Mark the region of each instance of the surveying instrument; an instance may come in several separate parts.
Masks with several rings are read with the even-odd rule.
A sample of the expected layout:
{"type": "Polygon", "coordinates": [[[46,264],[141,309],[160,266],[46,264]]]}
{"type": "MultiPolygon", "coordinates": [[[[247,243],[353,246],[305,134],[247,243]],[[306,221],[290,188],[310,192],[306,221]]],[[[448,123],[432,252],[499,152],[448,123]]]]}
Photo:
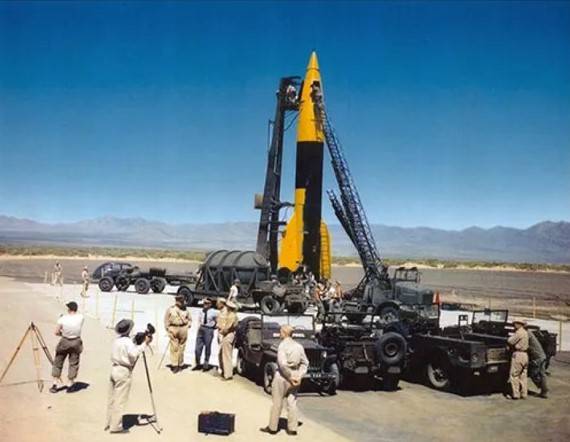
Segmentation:
{"type": "Polygon", "coordinates": [[[36,371],[36,380],[39,391],[43,392],[44,382],[41,378],[40,354],[38,345],[41,347],[50,364],[53,365],[53,359],[46,345],[41,333],[35,324],[31,322],[24,334],[10,360],[7,366],[0,377],[0,383],[2,382],[28,336],[30,337],[36,371]]]}

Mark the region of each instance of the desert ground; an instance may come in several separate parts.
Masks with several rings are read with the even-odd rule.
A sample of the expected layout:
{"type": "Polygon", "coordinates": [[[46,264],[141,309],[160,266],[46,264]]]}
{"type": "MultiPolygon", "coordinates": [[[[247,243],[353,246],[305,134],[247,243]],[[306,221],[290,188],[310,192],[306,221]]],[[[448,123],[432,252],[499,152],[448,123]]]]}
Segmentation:
{"type": "MultiPolygon", "coordinates": [[[[290,440],[283,430],[277,437],[259,433],[258,428],[266,424],[271,399],[252,380],[236,376],[233,382],[221,382],[214,371],[207,373],[186,370],[174,376],[160,361],[168,343],[160,327],[148,356],[150,375],[153,382],[159,420],[165,431],[159,436],[147,425],[134,425],[128,435],[112,436],[103,431],[108,382],[110,345],[114,336],[111,323],[123,317],[134,318],[135,329],[142,330],[147,322],[160,323],[165,309],[173,300],[168,294],[138,295],[132,291],[125,293],[101,293],[92,284],[89,299],[83,300],[79,295],[78,274],[85,260],[62,260],[66,283],[62,288],[43,283],[43,272],[51,270],[54,261],[34,260],[27,262],[1,261],[0,275],[11,274],[0,278],[1,322],[0,369],[4,369],[30,321],[34,321],[42,332],[52,354],[58,339],[52,334],[56,318],[65,311],[64,303],[75,299],[87,318],[83,335],[84,347],[79,379],[87,388],[72,394],[49,394],[49,364],[41,354],[41,378],[46,380],[44,390],[40,393],[35,382],[36,376],[30,343],[26,341],[0,388],[0,434],[3,441],[96,441],[117,438],[141,441],[161,439],[171,441],[199,440],[208,437],[197,433],[197,414],[205,409],[236,413],[236,432],[227,440],[290,440]],[[116,302],[115,319],[112,312],[116,302]]],[[[570,438],[570,424],[567,418],[570,407],[570,353],[561,351],[552,363],[549,381],[552,389],[551,398],[544,400],[532,395],[525,401],[510,402],[501,393],[475,394],[467,397],[435,391],[416,381],[401,381],[399,391],[385,392],[377,389],[365,391],[343,389],[335,396],[323,396],[311,391],[302,392],[300,400],[302,426],[297,440],[328,441],[487,441],[499,438],[506,441],[561,441],[570,438]]],[[[133,426],[138,415],[151,413],[151,408],[142,361],[138,362],[125,422],[133,426]]],[[[192,327],[186,352],[186,361],[193,365],[193,344],[196,328],[192,327]]],[[[193,269],[187,263],[168,264],[169,270],[179,272],[193,269]]],[[[349,275],[340,273],[343,283],[349,284],[349,275]]],[[[97,262],[88,261],[89,268],[94,269],[97,262]]]]}

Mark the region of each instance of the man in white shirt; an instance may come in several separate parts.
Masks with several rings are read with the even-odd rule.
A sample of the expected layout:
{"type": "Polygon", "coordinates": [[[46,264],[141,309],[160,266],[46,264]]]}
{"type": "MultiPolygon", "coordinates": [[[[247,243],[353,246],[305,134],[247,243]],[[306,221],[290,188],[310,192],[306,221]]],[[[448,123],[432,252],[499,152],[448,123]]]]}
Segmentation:
{"type": "Polygon", "coordinates": [[[237,303],[237,298],[239,294],[240,283],[240,279],[235,279],[233,284],[230,288],[229,294],[227,300],[232,302],[237,303]]]}
{"type": "Polygon", "coordinates": [[[134,325],[133,321],[127,319],[123,319],[116,324],[115,330],[118,336],[113,343],[111,357],[112,367],[109,386],[109,391],[107,411],[107,420],[105,430],[110,430],[111,433],[127,433],[130,431],[123,428],[122,421],[123,413],[130,391],[133,370],[139,357],[144,351],[153,338],[147,334],[143,343],[139,345],[135,344],[129,335],[134,325]]]}
{"type": "Polygon", "coordinates": [[[58,318],[55,335],[62,337],[56,347],[54,362],[52,368],[53,385],[50,389],[50,393],[56,393],[62,389],[62,384],[61,375],[65,359],[69,356],[68,378],[71,385],[67,388],[67,392],[73,392],[77,390],[75,382],[78,372],[80,359],[80,355],[83,349],[83,344],[81,338],[81,334],[84,318],[82,314],[77,313],[78,307],[77,303],[72,301],[65,305],[68,309],[68,313],[58,318]]]}
{"type": "Polygon", "coordinates": [[[211,353],[211,346],[217,324],[217,319],[219,315],[218,309],[212,308],[212,299],[206,298],[203,302],[203,309],[199,315],[199,328],[196,340],[195,351],[195,366],[193,370],[203,369],[203,371],[207,371],[211,368],[209,364],[211,353]],[[204,365],[200,364],[203,350],[205,354],[204,361],[204,365]]]}

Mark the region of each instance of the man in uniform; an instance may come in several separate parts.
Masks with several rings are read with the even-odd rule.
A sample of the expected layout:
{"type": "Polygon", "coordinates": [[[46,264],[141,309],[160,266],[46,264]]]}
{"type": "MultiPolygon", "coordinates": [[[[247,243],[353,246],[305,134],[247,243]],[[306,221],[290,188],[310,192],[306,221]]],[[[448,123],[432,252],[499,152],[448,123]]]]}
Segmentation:
{"type": "Polygon", "coordinates": [[[164,325],[170,339],[170,349],[171,371],[176,374],[181,370],[184,364],[184,354],[188,333],[188,329],[191,325],[191,316],[185,305],[185,299],[183,295],[175,295],[175,304],[167,309],[164,320],[164,325]]]}
{"type": "Polygon", "coordinates": [[[513,324],[515,328],[515,332],[512,336],[508,338],[507,342],[512,351],[510,374],[510,380],[513,400],[522,399],[526,399],[528,392],[528,382],[527,378],[528,360],[528,356],[527,352],[529,345],[529,337],[527,332],[524,328],[526,324],[524,320],[514,320],[513,324]]]}
{"type": "Polygon", "coordinates": [[[529,376],[537,387],[540,388],[540,392],[539,396],[542,398],[548,398],[548,388],[546,374],[546,360],[547,362],[546,354],[540,342],[531,330],[528,330],[529,345],[528,349],[529,363],[529,369],[528,367],[529,376]]]}
{"type": "Polygon", "coordinates": [[[230,288],[229,294],[227,300],[236,303],[238,295],[239,295],[240,281],[239,279],[235,279],[233,284],[230,288]]]}
{"type": "Polygon", "coordinates": [[[143,353],[147,345],[152,341],[152,336],[146,335],[144,341],[141,345],[136,345],[129,336],[134,325],[133,321],[127,319],[123,319],[116,324],[115,330],[118,336],[113,343],[111,356],[112,368],[110,378],[107,409],[107,418],[105,430],[110,430],[111,433],[127,433],[130,431],[123,428],[122,421],[123,411],[129,396],[133,371],[139,356],[143,353]]]}
{"type": "Polygon", "coordinates": [[[203,368],[204,371],[208,371],[210,368],[209,364],[211,352],[211,346],[216,327],[216,323],[219,313],[215,308],[212,308],[212,301],[207,297],[203,302],[203,308],[199,316],[199,328],[196,340],[195,357],[196,364],[193,370],[197,370],[203,368]],[[200,363],[203,349],[205,352],[205,357],[203,367],[200,363]]]}
{"type": "Polygon", "coordinates": [[[60,391],[62,384],[61,375],[65,359],[69,356],[68,380],[72,384],[68,387],[67,392],[72,392],[76,391],[76,387],[75,380],[78,373],[80,358],[83,348],[83,344],[81,338],[81,332],[84,321],[84,318],[82,314],[77,313],[78,307],[76,302],[72,301],[65,305],[68,309],[68,313],[62,316],[58,319],[55,331],[55,336],[62,336],[56,348],[54,361],[52,369],[53,384],[49,391],[54,394],[60,391]]]}
{"type": "Polygon", "coordinates": [[[84,297],[88,297],[88,290],[89,286],[90,278],[88,271],[88,267],[84,266],[81,274],[82,280],[82,287],[81,296],[84,297]]]}
{"type": "Polygon", "coordinates": [[[236,313],[237,305],[231,301],[226,301],[226,310],[221,321],[219,321],[218,328],[220,339],[219,359],[222,372],[222,380],[231,380],[233,377],[233,368],[232,359],[235,337],[235,330],[238,324],[238,318],[236,313]]]}
{"type": "Polygon", "coordinates": [[[306,355],[303,346],[292,339],[293,328],[289,325],[283,325],[280,330],[280,336],[282,340],[278,347],[277,358],[278,370],[273,379],[272,386],[272,405],[269,425],[259,431],[275,435],[278,431],[278,425],[284,401],[286,401],[288,414],[287,421],[287,435],[297,435],[298,422],[297,407],[297,394],[303,377],[307,371],[309,363],[306,355]]]}
{"type": "Polygon", "coordinates": [[[52,285],[58,285],[62,286],[63,284],[63,274],[62,276],[63,270],[61,265],[58,261],[54,266],[54,268],[52,276],[52,285]]]}

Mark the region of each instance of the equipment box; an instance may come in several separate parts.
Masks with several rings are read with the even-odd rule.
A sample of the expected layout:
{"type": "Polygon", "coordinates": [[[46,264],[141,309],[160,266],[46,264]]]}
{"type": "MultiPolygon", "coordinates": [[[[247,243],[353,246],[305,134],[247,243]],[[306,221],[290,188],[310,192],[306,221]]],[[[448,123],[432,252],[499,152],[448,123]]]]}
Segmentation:
{"type": "Polygon", "coordinates": [[[199,414],[198,419],[198,431],[201,433],[223,435],[229,435],[235,431],[235,414],[206,411],[199,414]]]}

